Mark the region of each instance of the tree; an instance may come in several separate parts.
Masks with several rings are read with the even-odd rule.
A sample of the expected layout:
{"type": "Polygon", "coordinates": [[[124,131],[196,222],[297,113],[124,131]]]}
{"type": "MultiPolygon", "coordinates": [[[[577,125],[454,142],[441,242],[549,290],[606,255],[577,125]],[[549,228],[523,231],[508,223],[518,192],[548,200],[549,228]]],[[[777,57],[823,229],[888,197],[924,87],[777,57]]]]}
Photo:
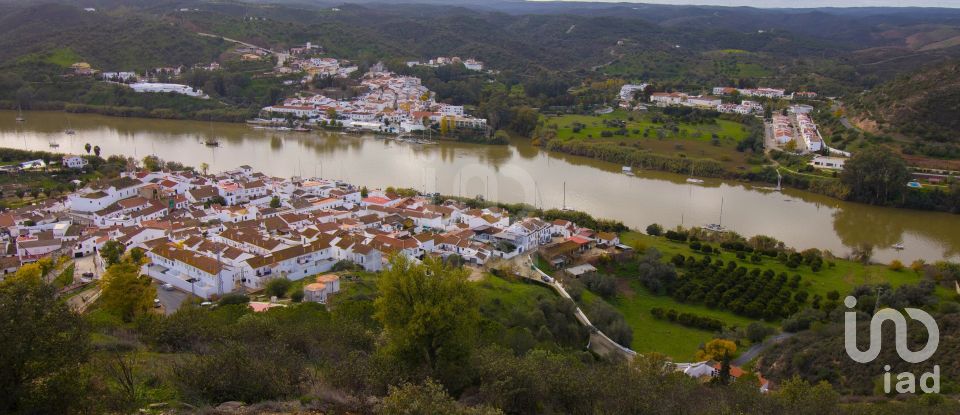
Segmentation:
{"type": "Polygon", "coordinates": [[[492,142],[494,144],[507,144],[510,138],[509,134],[503,130],[497,130],[494,135],[492,142]]]}
{"type": "Polygon", "coordinates": [[[90,344],[87,326],[81,317],[69,309],[66,303],[57,299],[57,289],[51,285],[43,283],[39,276],[39,268],[35,267],[11,277],[0,283],[0,334],[0,393],[0,413],[57,413],[64,414],[88,412],[81,407],[88,390],[86,383],[88,379],[82,367],[90,352],[90,344]]]}
{"type": "Polygon", "coordinates": [[[663,231],[663,227],[660,225],[655,223],[647,226],[646,231],[647,234],[651,236],[659,236],[661,235],[663,231]]]}
{"type": "Polygon", "coordinates": [[[789,152],[796,152],[797,146],[797,142],[794,140],[789,140],[784,147],[785,150],[789,152]]]}
{"type": "Polygon", "coordinates": [[[104,309],[128,322],[133,321],[136,317],[148,313],[152,307],[153,300],[156,296],[156,291],[149,277],[140,275],[139,270],[140,266],[128,259],[110,266],[107,270],[101,282],[102,291],[100,299],[103,304],[104,309]]]}
{"type": "Polygon", "coordinates": [[[782,383],[773,397],[782,407],[782,413],[809,415],[817,415],[835,413],[839,396],[826,381],[822,381],[816,385],[812,385],[798,376],[794,377],[782,383]]]}
{"type": "Polygon", "coordinates": [[[100,250],[100,254],[108,267],[120,262],[122,256],[125,251],[126,247],[122,244],[115,240],[108,240],[100,250]]]}
{"type": "Polygon", "coordinates": [[[284,277],[276,278],[270,280],[265,287],[265,291],[272,296],[277,296],[275,297],[281,298],[285,297],[287,292],[292,284],[290,280],[284,277]]]}
{"type": "Polygon", "coordinates": [[[773,329],[759,322],[752,322],[747,326],[746,331],[747,338],[753,343],[756,344],[762,342],[764,338],[773,333],[773,329]]]}
{"type": "Polygon", "coordinates": [[[333,121],[338,119],[338,114],[336,110],[336,109],[331,107],[326,110],[326,114],[327,118],[331,121],[331,125],[333,121]]]}
{"type": "Polygon", "coordinates": [[[539,113],[534,109],[526,106],[522,106],[514,109],[509,127],[512,131],[522,136],[527,137],[531,134],[536,127],[539,117],[539,113]]]}
{"type": "Polygon", "coordinates": [[[154,155],[149,155],[144,157],[142,161],[143,165],[146,170],[155,172],[160,171],[162,167],[162,163],[158,157],[154,155]]]}
{"type": "Polygon", "coordinates": [[[278,196],[273,196],[270,202],[269,206],[272,208],[276,209],[281,207],[281,202],[278,196]]]}
{"type": "Polygon", "coordinates": [[[885,146],[880,145],[867,148],[857,153],[845,163],[840,179],[843,184],[849,188],[850,192],[849,197],[854,200],[874,204],[885,204],[893,202],[902,197],[906,185],[910,178],[910,174],[903,159],[885,146]]]}
{"type": "Polygon", "coordinates": [[[204,162],[203,161],[200,165],[200,168],[203,174],[206,175],[208,174],[209,167],[210,167],[208,163],[204,162]]]}
{"type": "Polygon", "coordinates": [[[90,143],[86,143],[84,146],[84,148],[87,154],[88,154],[92,151],[91,150],[92,147],[90,143]]]}
{"type": "Polygon", "coordinates": [[[453,376],[464,376],[462,366],[469,356],[479,323],[479,310],[477,294],[474,287],[467,282],[468,270],[450,267],[439,260],[429,257],[420,264],[413,263],[400,254],[391,258],[389,268],[381,274],[377,285],[380,296],[374,301],[375,317],[383,326],[388,341],[387,349],[391,355],[406,363],[416,367],[425,367],[441,378],[453,376]]]}
{"type": "Polygon", "coordinates": [[[704,345],[703,349],[697,352],[697,360],[720,360],[724,358],[724,356],[734,356],[737,349],[736,345],[733,341],[722,339],[712,339],[704,345]]]}
{"type": "Polygon", "coordinates": [[[100,146],[97,145],[96,147],[95,145],[93,149],[95,156],[99,157],[101,153],[101,149],[100,146]]]}

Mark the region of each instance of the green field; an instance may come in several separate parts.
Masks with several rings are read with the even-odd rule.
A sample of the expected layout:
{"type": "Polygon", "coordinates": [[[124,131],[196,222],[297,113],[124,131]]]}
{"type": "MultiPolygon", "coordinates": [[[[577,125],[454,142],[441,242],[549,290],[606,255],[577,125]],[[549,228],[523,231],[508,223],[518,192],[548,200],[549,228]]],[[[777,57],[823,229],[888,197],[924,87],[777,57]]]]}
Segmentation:
{"type": "Polygon", "coordinates": [[[677,361],[688,361],[694,359],[699,346],[713,338],[715,334],[708,331],[687,327],[664,320],[658,320],[651,315],[650,310],[654,308],[674,309],[681,313],[685,312],[717,319],[730,326],[745,327],[755,320],[736,315],[730,312],[708,308],[704,306],[680,303],[667,296],[653,295],[636,280],[631,280],[628,285],[629,289],[619,294],[610,303],[623,313],[627,322],[634,331],[634,336],[631,348],[639,352],[654,351],[670,356],[677,361]]]}
{"type": "MultiPolygon", "coordinates": [[[[622,110],[617,110],[609,114],[597,115],[576,115],[548,116],[544,117],[545,124],[557,126],[557,137],[564,140],[573,139],[621,140],[630,139],[649,141],[659,141],[658,131],[663,129],[665,125],[653,123],[651,114],[632,113],[622,110]],[[627,134],[622,136],[601,137],[603,131],[615,132],[618,128],[603,125],[603,120],[621,120],[626,122],[627,134]],[[576,122],[586,126],[577,132],[573,131],[576,122]],[[648,130],[648,137],[642,136],[648,130]]],[[[742,125],[733,121],[717,120],[717,124],[699,124],[679,123],[679,133],[667,132],[664,139],[697,141],[707,143],[711,141],[713,134],[718,134],[722,146],[729,145],[735,146],[738,141],[746,137],[747,133],[742,125]]]]}
{"type": "Polygon", "coordinates": [[[481,306],[484,313],[488,318],[504,321],[511,312],[518,310],[526,311],[535,308],[540,298],[548,298],[558,296],[551,289],[545,286],[523,280],[509,280],[489,274],[483,280],[476,283],[479,293],[481,306]]]}
{"type": "MultiPolygon", "coordinates": [[[[713,318],[723,321],[728,327],[736,326],[743,328],[756,320],[775,327],[779,324],[765,322],[738,315],[728,311],[712,309],[700,304],[687,304],[676,301],[671,297],[654,295],[633,277],[629,267],[615,274],[619,278],[616,297],[606,301],[621,312],[634,333],[631,348],[638,352],[660,352],[678,361],[688,361],[693,359],[701,344],[713,338],[714,333],[656,319],[649,312],[654,308],[670,309],[713,318]]],[[[770,269],[778,273],[799,274],[804,278],[801,287],[810,293],[825,296],[827,292],[835,290],[843,295],[858,285],[865,284],[889,283],[893,286],[917,283],[922,277],[910,270],[894,271],[882,265],[867,265],[845,260],[832,260],[834,267],[827,266],[815,273],[806,265],[792,270],[773,258],[764,257],[762,264],[747,264],[728,251],[713,256],[727,261],[736,260],[750,268],[770,269]]],[[[665,261],[677,254],[691,255],[688,245],[669,241],[662,237],[653,237],[637,232],[628,232],[621,235],[621,241],[641,251],[652,247],[660,251],[665,261]]],[[[603,300],[595,294],[585,291],[581,302],[586,304],[603,300]]],[[[938,296],[945,298],[950,296],[950,291],[938,287],[938,296]]]]}
{"type": "Polygon", "coordinates": [[[31,54],[20,57],[17,61],[18,64],[22,64],[34,62],[41,62],[56,65],[65,68],[69,67],[75,63],[83,61],[82,57],[70,48],[56,48],[43,53],[31,54]]]}
{"type": "Polygon", "coordinates": [[[653,123],[654,113],[628,112],[624,110],[617,110],[609,114],[597,115],[575,115],[543,116],[542,121],[549,130],[556,126],[556,138],[562,141],[579,140],[597,143],[607,143],[638,148],[658,154],[674,157],[716,160],[724,164],[727,169],[734,170],[748,167],[747,154],[736,150],[737,143],[748,136],[747,126],[729,120],[717,119],[715,123],[696,124],[683,122],[677,123],[675,131],[663,123],[653,123]],[[623,121],[625,132],[622,136],[614,133],[621,128],[608,125],[604,122],[623,121]],[[608,132],[607,137],[603,136],[604,132],[608,132]]]}

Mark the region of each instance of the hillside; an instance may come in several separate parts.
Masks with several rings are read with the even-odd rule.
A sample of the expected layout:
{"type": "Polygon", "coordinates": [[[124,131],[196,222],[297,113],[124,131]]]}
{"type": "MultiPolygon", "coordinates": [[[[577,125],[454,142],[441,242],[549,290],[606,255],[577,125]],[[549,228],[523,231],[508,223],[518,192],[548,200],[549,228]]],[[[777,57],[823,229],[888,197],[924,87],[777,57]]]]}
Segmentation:
{"type": "Polygon", "coordinates": [[[0,65],[6,66],[27,56],[38,57],[43,60],[54,50],[70,50],[72,57],[91,63],[94,67],[117,70],[141,70],[158,66],[190,65],[215,59],[227,46],[220,40],[200,37],[149,15],[122,10],[87,12],[78,7],[54,4],[41,4],[19,7],[5,8],[0,19],[0,65]]]}
{"type": "Polygon", "coordinates": [[[850,100],[852,120],[864,130],[877,134],[890,136],[900,143],[905,153],[938,158],[960,158],[960,139],[955,135],[960,126],[960,81],[960,60],[952,60],[947,63],[926,68],[897,78],[850,100]]]}

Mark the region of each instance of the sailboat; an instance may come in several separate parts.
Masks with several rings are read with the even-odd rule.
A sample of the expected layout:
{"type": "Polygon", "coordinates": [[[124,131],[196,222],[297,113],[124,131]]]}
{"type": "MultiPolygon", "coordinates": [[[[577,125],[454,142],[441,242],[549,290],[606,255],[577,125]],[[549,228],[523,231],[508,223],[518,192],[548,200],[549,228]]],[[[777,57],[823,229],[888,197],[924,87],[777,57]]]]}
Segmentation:
{"type": "Polygon", "coordinates": [[[566,203],[566,183],[564,180],[563,185],[563,203],[561,209],[563,211],[573,211],[573,209],[567,206],[566,203]]]}
{"type": "Polygon", "coordinates": [[[722,220],[724,200],[722,196],[721,201],[719,224],[709,224],[704,227],[705,229],[716,232],[726,232],[726,229],[722,225],[722,220]]]}
{"type": "MultiPolygon", "coordinates": [[[[700,184],[704,183],[704,181],[700,179],[698,179],[694,177],[690,177],[686,179],[687,184],[688,183],[695,184],[700,184]]],[[[695,175],[694,174],[693,167],[691,164],[691,176],[695,175]]]]}
{"type": "Polygon", "coordinates": [[[22,108],[18,105],[18,116],[15,118],[16,122],[24,122],[25,120],[25,119],[22,112],[22,108]]]}
{"type": "Polygon", "coordinates": [[[214,134],[212,121],[210,122],[211,138],[204,141],[204,145],[208,146],[209,147],[219,147],[220,144],[217,138],[216,138],[214,134]]]}
{"type": "Polygon", "coordinates": [[[75,135],[76,133],[77,132],[73,129],[69,119],[69,116],[67,119],[68,126],[66,130],[63,132],[68,135],[75,135]]]}

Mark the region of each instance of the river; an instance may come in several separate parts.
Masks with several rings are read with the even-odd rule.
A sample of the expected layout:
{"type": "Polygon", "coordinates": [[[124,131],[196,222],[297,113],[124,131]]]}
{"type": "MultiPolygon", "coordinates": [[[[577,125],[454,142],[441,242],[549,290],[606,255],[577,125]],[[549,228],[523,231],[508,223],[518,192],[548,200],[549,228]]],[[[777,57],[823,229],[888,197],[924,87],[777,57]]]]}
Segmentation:
{"type": "Polygon", "coordinates": [[[703,185],[687,184],[685,176],[659,172],[637,172],[636,176],[621,174],[621,166],[576,156],[548,152],[519,140],[506,147],[446,142],[436,145],[413,145],[360,136],[316,132],[304,133],[259,130],[240,124],[124,118],[47,112],[25,112],[26,123],[15,123],[15,112],[0,111],[0,147],[84,154],[84,143],[101,146],[103,157],[118,154],[141,158],[150,154],[196,167],[207,162],[213,172],[246,164],[269,175],[284,177],[296,175],[339,179],[370,187],[403,186],[429,192],[467,196],[484,195],[489,201],[524,202],[544,208],[570,207],[601,217],[616,219],[641,231],[649,224],[699,226],[722,221],[722,225],[743,235],[767,234],[799,249],[818,247],[843,257],[854,247],[865,243],[874,246],[874,261],[887,262],[897,258],[907,264],[914,260],[960,259],[960,215],[887,208],[845,202],[797,190],[775,192],[761,186],[707,179],[703,185]],[[202,143],[211,137],[220,140],[220,147],[207,147],[202,143]],[[889,248],[900,241],[906,246],[901,252],[889,248]],[[75,136],[63,133],[67,127],[77,130],[75,136]],[[51,142],[59,143],[59,148],[49,148],[51,142]]]}

